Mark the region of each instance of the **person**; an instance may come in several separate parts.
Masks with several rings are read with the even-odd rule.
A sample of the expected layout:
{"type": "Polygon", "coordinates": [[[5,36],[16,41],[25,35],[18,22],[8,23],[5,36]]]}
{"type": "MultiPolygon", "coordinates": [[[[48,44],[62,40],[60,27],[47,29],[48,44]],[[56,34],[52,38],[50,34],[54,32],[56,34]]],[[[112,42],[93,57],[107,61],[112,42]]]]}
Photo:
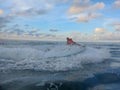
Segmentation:
{"type": "Polygon", "coordinates": [[[73,41],[72,38],[67,37],[66,40],[67,38],[67,44],[70,45],[76,45],[85,47],[85,45],[82,45],[73,41]]]}
{"type": "Polygon", "coordinates": [[[73,38],[68,38],[67,36],[66,40],[67,38],[67,43],[68,45],[72,45],[76,43],[71,39],[73,38]]]}

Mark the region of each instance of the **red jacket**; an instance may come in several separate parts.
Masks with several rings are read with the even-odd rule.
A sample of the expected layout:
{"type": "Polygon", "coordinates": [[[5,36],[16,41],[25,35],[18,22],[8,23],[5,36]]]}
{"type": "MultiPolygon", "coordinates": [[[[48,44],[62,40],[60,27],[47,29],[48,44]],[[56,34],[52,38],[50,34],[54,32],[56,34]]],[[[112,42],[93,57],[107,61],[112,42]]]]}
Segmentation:
{"type": "Polygon", "coordinates": [[[67,44],[74,44],[75,43],[72,39],[68,39],[67,42],[67,44]]]}

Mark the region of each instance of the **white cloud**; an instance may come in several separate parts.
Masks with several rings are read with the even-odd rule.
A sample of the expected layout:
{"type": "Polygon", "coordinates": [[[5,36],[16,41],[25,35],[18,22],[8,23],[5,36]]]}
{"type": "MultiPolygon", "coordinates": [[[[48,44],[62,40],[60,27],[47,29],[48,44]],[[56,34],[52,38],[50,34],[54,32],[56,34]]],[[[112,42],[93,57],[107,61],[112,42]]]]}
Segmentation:
{"type": "Polygon", "coordinates": [[[111,24],[115,29],[116,31],[120,31],[120,22],[116,21],[112,22],[111,24]]]}
{"type": "MultiPolygon", "coordinates": [[[[68,1],[66,0],[4,0],[6,1],[2,1],[0,2],[4,5],[2,7],[6,9],[7,13],[5,14],[9,14],[11,16],[26,16],[24,17],[28,16],[26,17],[35,16],[46,14],[52,10],[55,6],[57,3],[63,3],[68,1]]],[[[1,12],[2,14],[2,11],[1,12]]]]}
{"type": "Polygon", "coordinates": [[[102,28],[96,28],[94,31],[95,34],[104,34],[106,31],[106,29],[102,28]]]}
{"type": "Polygon", "coordinates": [[[88,15],[83,15],[85,16],[81,16],[75,19],[77,20],[74,21],[79,22],[88,22],[90,18],[89,17],[88,15]]]}
{"type": "Polygon", "coordinates": [[[98,41],[108,41],[112,42],[113,41],[120,42],[120,33],[112,32],[107,32],[103,34],[98,34],[100,35],[96,34],[98,35],[95,34],[93,38],[93,40],[98,41]]]}
{"type": "Polygon", "coordinates": [[[120,0],[116,0],[113,5],[113,8],[116,9],[120,9],[120,0]]]}
{"type": "Polygon", "coordinates": [[[115,27],[116,31],[120,31],[120,25],[116,25],[115,27]]]}
{"type": "Polygon", "coordinates": [[[88,33],[90,34],[79,32],[80,31],[75,31],[68,33],[62,33],[57,35],[52,33],[48,33],[36,31],[32,30],[27,32],[22,32],[22,30],[19,30],[15,29],[18,31],[13,31],[12,33],[12,30],[10,35],[10,30],[6,31],[6,33],[3,32],[5,32],[4,30],[1,34],[0,32],[0,38],[7,39],[16,39],[31,40],[43,40],[60,41],[58,40],[62,41],[66,41],[66,37],[74,38],[72,39],[76,42],[79,42],[86,41],[84,42],[89,41],[120,41],[120,33],[116,32],[109,33],[109,32],[104,31],[104,29],[100,28],[96,28],[96,30],[97,34],[92,34],[88,33]],[[31,34],[28,33],[31,32],[31,34]],[[104,33],[105,32],[107,33],[104,33]]]}
{"type": "Polygon", "coordinates": [[[13,12],[9,13],[14,16],[29,16],[27,17],[32,16],[40,15],[48,13],[51,8],[50,7],[52,7],[52,5],[50,6],[50,4],[48,3],[36,0],[32,1],[34,0],[28,0],[30,1],[26,0],[20,0],[22,1],[17,0],[13,0],[12,3],[13,4],[15,5],[13,7],[12,5],[11,11],[13,12]]]}
{"type": "Polygon", "coordinates": [[[0,9],[0,15],[4,14],[3,13],[3,10],[0,9]]]}
{"type": "Polygon", "coordinates": [[[75,38],[73,39],[77,39],[81,37],[81,32],[74,31],[70,33],[70,37],[75,38]]]}
{"type": "Polygon", "coordinates": [[[86,6],[89,6],[89,0],[80,1],[78,0],[73,0],[73,4],[72,5],[68,11],[69,14],[73,14],[86,11],[86,6]]]}
{"type": "Polygon", "coordinates": [[[56,29],[51,29],[48,31],[53,32],[58,32],[60,30],[56,29]]]}
{"type": "Polygon", "coordinates": [[[105,5],[103,2],[99,2],[95,4],[88,9],[88,10],[93,11],[100,10],[104,9],[105,5]]]}
{"type": "Polygon", "coordinates": [[[72,15],[68,18],[72,19],[77,22],[87,22],[94,19],[102,18],[104,16],[102,14],[96,13],[84,13],[82,14],[72,15]]]}
{"type": "Polygon", "coordinates": [[[69,14],[73,14],[87,12],[91,12],[99,10],[102,10],[105,6],[106,5],[102,2],[97,2],[97,3],[92,5],[90,4],[90,0],[78,1],[80,0],[74,0],[73,4],[68,11],[69,14]]]}
{"type": "Polygon", "coordinates": [[[13,17],[5,16],[4,17],[0,17],[0,28],[6,27],[7,24],[11,22],[12,18],[13,17]]]}
{"type": "Polygon", "coordinates": [[[105,23],[104,21],[104,27],[108,27],[116,31],[120,31],[120,19],[118,18],[109,18],[111,19],[107,19],[105,23]]]}
{"type": "Polygon", "coordinates": [[[118,33],[112,32],[114,33],[107,33],[100,38],[102,40],[117,41],[120,41],[120,33],[118,33]]]}
{"type": "Polygon", "coordinates": [[[97,12],[100,10],[104,9],[105,5],[103,2],[98,2],[94,4],[91,4],[90,0],[83,0],[85,1],[79,0],[74,0],[73,4],[68,11],[68,15],[70,16],[70,19],[72,19],[77,22],[87,22],[93,19],[97,19],[103,17],[103,15],[97,12]]]}
{"type": "Polygon", "coordinates": [[[77,42],[86,41],[91,41],[92,40],[91,36],[86,33],[83,33],[79,31],[73,31],[69,33],[67,34],[69,35],[65,36],[73,39],[73,41],[77,42]]]}

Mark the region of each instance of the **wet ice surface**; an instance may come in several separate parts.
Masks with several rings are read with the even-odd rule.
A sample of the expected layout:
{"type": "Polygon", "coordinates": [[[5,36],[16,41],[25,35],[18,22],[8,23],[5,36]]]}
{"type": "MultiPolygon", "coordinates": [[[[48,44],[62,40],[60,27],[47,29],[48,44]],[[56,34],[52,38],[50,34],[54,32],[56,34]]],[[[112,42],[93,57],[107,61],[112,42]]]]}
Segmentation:
{"type": "Polygon", "coordinates": [[[68,46],[67,47],[65,43],[52,42],[48,42],[28,41],[2,41],[2,43],[0,46],[0,90],[119,90],[120,86],[120,44],[118,43],[85,43],[87,47],[72,46],[68,46]]]}

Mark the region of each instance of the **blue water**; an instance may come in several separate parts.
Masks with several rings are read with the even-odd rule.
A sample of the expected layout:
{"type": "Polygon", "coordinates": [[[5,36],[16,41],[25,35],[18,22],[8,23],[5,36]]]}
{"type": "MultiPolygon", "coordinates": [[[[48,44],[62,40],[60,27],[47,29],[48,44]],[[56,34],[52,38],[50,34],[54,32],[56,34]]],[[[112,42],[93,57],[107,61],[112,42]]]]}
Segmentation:
{"type": "MultiPolygon", "coordinates": [[[[63,45],[66,43],[64,42],[54,42],[34,41],[27,41],[7,40],[0,40],[0,50],[1,48],[0,55],[0,90],[120,90],[120,43],[102,43],[104,42],[98,43],[91,43],[93,42],[86,43],[82,42],[87,46],[97,48],[105,48],[109,50],[110,56],[104,60],[99,61],[101,62],[89,63],[81,63],[82,67],[76,64],[76,66],[68,68],[65,61],[64,63],[64,59],[66,58],[61,58],[59,61],[60,65],[64,65],[63,66],[56,67],[51,65],[59,65],[57,64],[53,64],[54,58],[51,60],[47,60],[45,63],[39,62],[38,58],[34,57],[40,55],[39,53],[34,50],[41,50],[46,51],[59,45],[63,45]],[[63,60],[64,64],[60,61],[63,60]],[[54,67],[50,69],[49,68],[49,67],[54,67]],[[28,55],[27,51],[29,51],[28,55]]],[[[94,53],[91,50],[91,54],[93,53],[93,57],[95,57],[94,53]]],[[[71,60],[71,63],[75,62],[71,60]]],[[[100,59],[98,58],[96,57],[96,59],[100,59]]],[[[98,56],[102,57],[101,55],[98,56]]],[[[92,57],[91,62],[93,58],[92,57]]],[[[70,63],[66,63],[68,64],[70,64],[70,63]]]]}

